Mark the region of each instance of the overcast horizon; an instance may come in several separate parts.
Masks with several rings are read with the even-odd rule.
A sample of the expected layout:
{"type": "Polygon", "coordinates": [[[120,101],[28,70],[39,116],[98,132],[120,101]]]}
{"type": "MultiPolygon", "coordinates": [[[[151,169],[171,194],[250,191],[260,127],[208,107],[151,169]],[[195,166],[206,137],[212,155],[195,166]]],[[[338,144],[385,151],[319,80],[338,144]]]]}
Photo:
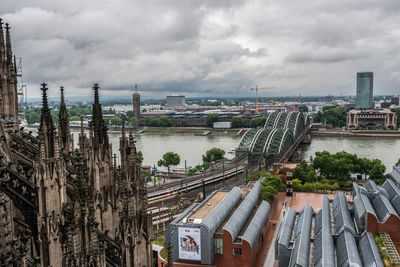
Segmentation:
{"type": "Polygon", "coordinates": [[[49,95],[54,97],[59,94],[58,87],[64,85],[66,96],[90,96],[92,84],[96,82],[100,84],[102,97],[130,95],[134,90],[134,84],[138,84],[140,94],[146,98],[161,98],[174,93],[183,94],[187,97],[247,97],[255,95],[249,89],[257,84],[261,87],[275,87],[275,89],[259,91],[259,97],[271,97],[297,95],[307,96],[338,95],[355,95],[356,73],[362,71],[374,71],[374,95],[391,95],[400,92],[400,57],[398,51],[400,43],[400,2],[396,0],[356,0],[352,1],[338,0],[261,1],[225,0],[215,1],[209,0],[197,1],[183,0],[135,1],[121,0],[77,1],[28,0],[22,1],[2,0],[0,15],[4,23],[10,23],[14,55],[23,58],[24,80],[28,88],[28,98],[38,98],[40,83],[46,81],[50,88],[49,95]]]}

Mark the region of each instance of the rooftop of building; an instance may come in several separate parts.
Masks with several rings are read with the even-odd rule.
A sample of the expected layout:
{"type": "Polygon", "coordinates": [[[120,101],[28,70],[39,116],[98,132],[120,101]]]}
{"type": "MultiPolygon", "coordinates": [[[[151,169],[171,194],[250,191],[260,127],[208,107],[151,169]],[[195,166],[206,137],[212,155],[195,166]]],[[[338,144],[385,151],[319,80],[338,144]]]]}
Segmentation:
{"type": "Polygon", "coordinates": [[[351,110],[350,109],[349,114],[380,114],[395,113],[388,109],[367,109],[365,110],[351,110]]]}
{"type": "Polygon", "coordinates": [[[203,203],[198,209],[198,210],[188,217],[188,222],[196,220],[194,219],[199,219],[203,220],[209,213],[209,212],[215,208],[218,203],[223,199],[224,199],[229,192],[223,191],[219,191],[214,194],[207,202],[208,203],[203,203]]]}
{"type": "Polygon", "coordinates": [[[350,212],[351,206],[348,202],[344,194],[340,191],[333,200],[323,195],[320,195],[322,205],[318,212],[308,205],[305,205],[301,211],[296,211],[291,208],[288,209],[286,217],[280,224],[276,240],[276,259],[281,262],[280,266],[323,266],[385,266],[381,257],[377,246],[374,240],[373,234],[364,231],[359,233],[350,212]]]}
{"type": "Polygon", "coordinates": [[[268,221],[268,217],[270,209],[269,203],[263,200],[260,203],[261,181],[249,182],[246,186],[240,187],[235,186],[229,191],[215,191],[200,203],[193,204],[170,224],[171,229],[182,226],[203,227],[206,229],[207,235],[221,234],[230,233],[233,243],[245,240],[250,246],[252,250],[257,243],[262,230],[268,221]]]}
{"type": "Polygon", "coordinates": [[[296,193],[292,199],[291,206],[286,213],[286,217],[280,224],[276,241],[276,258],[285,266],[329,266],[385,266],[383,262],[373,235],[368,228],[368,223],[372,223],[369,218],[375,217],[381,231],[385,232],[392,238],[398,239],[398,228],[400,224],[400,191],[398,177],[400,177],[400,167],[394,166],[391,177],[384,182],[382,186],[378,186],[371,180],[364,186],[354,183],[351,195],[340,192],[335,195],[326,195],[306,193],[296,193]]]}
{"type": "MultiPolygon", "coordinates": [[[[191,209],[189,213],[185,218],[181,218],[177,223],[183,223],[187,225],[192,223],[197,224],[205,219],[210,213],[212,211],[216,208],[218,204],[228,196],[228,199],[233,199],[233,194],[229,195],[230,191],[214,191],[204,200],[191,209]]],[[[240,188],[234,187],[240,190],[241,195],[241,199],[238,204],[245,198],[248,193],[253,187],[256,182],[252,182],[240,188]]],[[[234,212],[237,209],[238,205],[236,205],[221,224],[218,229],[223,227],[223,226],[229,218],[234,212]]]]}

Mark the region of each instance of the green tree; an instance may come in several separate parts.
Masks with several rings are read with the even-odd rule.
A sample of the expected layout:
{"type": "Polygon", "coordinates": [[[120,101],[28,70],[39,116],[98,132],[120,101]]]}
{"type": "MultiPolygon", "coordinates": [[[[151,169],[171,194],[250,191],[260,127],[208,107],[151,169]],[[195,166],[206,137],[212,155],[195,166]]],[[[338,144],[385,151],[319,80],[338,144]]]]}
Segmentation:
{"type": "Polygon", "coordinates": [[[262,177],[263,177],[263,179],[261,183],[261,194],[262,198],[270,203],[272,203],[273,200],[275,195],[277,195],[279,191],[285,189],[285,185],[280,178],[275,175],[269,173],[265,173],[262,177]]]}
{"type": "Polygon", "coordinates": [[[330,124],[335,127],[343,127],[346,125],[348,109],[342,109],[335,106],[326,106],[328,107],[324,107],[322,113],[320,110],[315,116],[314,114],[313,120],[314,122],[318,122],[330,124]]]}
{"type": "Polygon", "coordinates": [[[71,116],[77,116],[79,117],[87,115],[92,114],[92,109],[91,105],[75,105],[70,108],[69,107],[68,114],[71,116]]]}
{"type": "Polygon", "coordinates": [[[301,191],[302,189],[302,183],[300,179],[296,178],[292,180],[293,185],[293,189],[297,191],[301,191]]]}
{"type": "Polygon", "coordinates": [[[316,152],[316,156],[313,161],[313,167],[319,170],[320,174],[324,176],[343,181],[347,180],[350,176],[350,174],[354,172],[355,167],[354,166],[354,162],[357,158],[356,156],[346,152],[339,152],[335,154],[331,154],[326,151],[321,152],[316,152]]]}
{"type": "Polygon", "coordinates": [[[303,104],[301,106],[300,104],[299,111],[302,112],[308,112],[309,110],[307,106],[303,104]]]}
{"type": "Polygon", "coordinates": [[[261,197],[265,200],[269,202],[271,204],[274,198],[274,196],[278,194],[278,190],[272,186],[270,185],[262,187],[261,192],[261,197]]]}
{"type": "Polygon", "coordinates": [[[213,127],[213,123],[216,122],[220,121],[219,120],[219,115],[217,114],[210,113],[212,114],[208,114],[206,120],[206,125],[209,127],[213,127]]]}
{"type": "Polygon", "coordinates": [[[134,112],[130,110],[128,111],[126,111],[126,115],[129,119],[130,118],[134,117],[134,112]]]}
{"type": "Polygon", "coordinates": [[[400,118],[399,120],[400,116],[400,108],[394,108],[396,109],[391,109],[391,111],[396,113],[397,119],[397,127],[400,128],[400,118]]]}
{"type": "Polygon", "coordinates": [[[371,166],[372,166],[369,171],[369,177],[370,179],[376,181],[374,182],[380,183],[384,180],[385,176],[384,174],[386,169],[386,168],[383,164],[379,159],[374,159],[372,160],[371,161],[371,166]]]}
{"type": "Polygon", "coordinates": [[[161,167],[162,166],[167,167],[168,171],[168,175],[169,175],[171,166],[175,166],[179,164],[180,162],[180,157],[177,153],[171,152],[166,152],[163,156],[158,162],[157,165],[161,167]]]}
{"type": "Polygon", "coordinates": [[[223,158],[225,154],[225,151],[219,148],[214,147],[206,152],[206,154],[202,156],[203,162],[207,162],[210,163],[210,162],[218,160],[223,158]]]}
{"type": "Polygon", "coordinates": [[[133,117],[132,117],[130,118],[129,119],[129,125],[132,126],[138,126],[139,124],[139,122],[137,118],[133,117]]]}
{"type": "Polygon", "coordinates": [[[172,122],[171,118],[167,117],[161,117],[159,120],[158,126],[163,127],[168,127],[172,126],[172,122]]]}
{"type": "Polygon", "coordinates": [[[152,126],[155,127],[159,126],[159,123],[160,119],[156,117],[155,117],[148,116],[144,117],[145,124],[148,126],[152,126]]]}
{"type": "Polygon", "coordinates": [[[51,116],[54,123],[58,124],[58,119],[59,111],[58,109],[55,109],[51,110],[51,116]]]}
{"type": "Polygon", "coordinates": [[[141,170],[141,174],[142,180],[143,182],[147,183],[152,181],[151,172],[143,170],[141,170]]]}
{"type": "Polygon", "coordinates": [[[254,128],[258,127],[262,127],[264,126],[266,121],[266,117],[255,117],[257,118],[252,118],[250,121],[250,127],[254,128]]]}
{"type": "Polygon", "coordinates": [[[293,175],[296,179],[297,178],[303,182],[301,183],[310,182],[316,182],[318,179],[315,169],[310,165],[307,164],[305,160],[302,160],[296,167],[293,171],[293,175]]]}
{"type": "Polygon", "coordinates": [[[233,117],[231,122],[232,126],[232,128],[238,128],[245,127],[245,123],[243,119],[244,118],[238,117],[233,117]]]}
{"type": "Polygon", "coordinates": [[[400,158],[399,158],[395,165],[395,166],[399,166],[400,164],[400,158]]]}
{"type": "Polygon", "coordinates": [[[28,123],[28,124],[32,124],[40,122],[40,114],[37,112],[32,110],[32,111],[27,112],[25,113],[25,117],[28,123]]]}
{"type": "Polygon", "coordinates": [[[71,116],[70,119],[70,121],[80,121],[80,117],[76,116],[71,116]]]}
{"type": "Polygon", "coordinates": [[[269,173],[266,174],[262,176],[265,178],[262,180],[262,186],[272,186],[278,190],[279,191],[285,189],[286,187],[282,180],[277,176],[269,173]]]}
{"type": "Polygon", "coordinates": [[[142,164],[142,163],[144,159],[142,151],[138,151],[137,154],[137,162],[138,164],[142,164]]]}
{"type": "Polygon", "coordinates": [[[120,117],[116,116],[112,117],[110,120],[110,124],[113,125],[122,125],[122,119],[120,117]]]}

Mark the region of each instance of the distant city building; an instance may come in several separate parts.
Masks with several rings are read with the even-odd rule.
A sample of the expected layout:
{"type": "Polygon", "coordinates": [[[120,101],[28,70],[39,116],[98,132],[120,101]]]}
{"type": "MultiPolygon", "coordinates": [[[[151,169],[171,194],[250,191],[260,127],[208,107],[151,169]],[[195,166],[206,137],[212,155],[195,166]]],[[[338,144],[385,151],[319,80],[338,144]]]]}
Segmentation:
{"type": "Polygon", "coordinates": [[[329,95],[324,97],[324,102],[331,103],[335,102],[334,101],[334,96],[329,94],[329,95]]]}
{"type": "Polygon", "coordinates": [[[137,90],[137,85],[135,85],[135,92],[133,94],[133,107],[134,117],[138,119],[139,120],[141,116],[140,103],[140,95],[137,90]]]}
{"type": "Polygon", "coordinates": [[[183,95],[169,95],[171,96],[167,96],[167,106],[170,108],[178,107],[182,107],[185,106],[185,96],[183,95]]]}
{"type": "Polygon", "coordinates": [[[393,97],[392,98],[390,104],[397,106],[399,106],[399,96],[398,95],[393,97]]]}
{"type": "Polygon", "coordinates": [[[240,188],[235,186],[231,191],[215,191],[202,202],[193,204],[170,223],[165,235],[165,244],[170,243],[172,248],[172,257],[175,261],[173,266],[243,266],[261,266],[264,262],[266,254],[267,231],[271,226],[268,218],[270,210],[270,204],[262,199],[260,202],[261,181],[251,183],[247,187],[240,188]]]}
{"type": "Polygon", "coordinates": [[[379,111],[374,111],[364,112],[357,110],[352,110],[348,112],[347,119],[347,127],[352,128],[366,128],[370,129],[383,128],[397,128],[397,117],[395,113],[389,110],[379,111]]]}
{"type": "Polygon", "coordinates": [[[213,128],[216,129],[230,129],[232,127],[232,123],[230,121],[228,122],[214,122],[213,124],[213,128]]]}
{"type": "Polygon", "coordinates": [[[373,72],[358,72],[357,75],[357,79],[356,100],[356,104],[359,109],[369,109],[373,108],[373,72]]]}

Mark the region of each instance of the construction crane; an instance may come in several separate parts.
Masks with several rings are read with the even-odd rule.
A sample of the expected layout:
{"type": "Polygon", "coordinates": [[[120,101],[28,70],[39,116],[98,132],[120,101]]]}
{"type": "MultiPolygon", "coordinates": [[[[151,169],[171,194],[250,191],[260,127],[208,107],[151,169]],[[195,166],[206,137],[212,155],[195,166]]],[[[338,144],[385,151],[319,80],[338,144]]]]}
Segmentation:
{"type": "Polygon", "coordinates": [[[293,112],[297,111],[296,110],[296,96],[294,96],[293,101],[293,112]]]}
{"type": "Polygon", "coordinates": [[[274,104],[275,100],[272,99],[272,100],[267,101],[270,102],[272,105],[272,109],[274,112],[274,104]]]}
{"type": "Polygon", "coordinates": [[[255,90],[256,92],[256,113],[258,113],[258,90],[270,89],[274,89],[275,87],[273,86],[269,87],[259,88],[257,84],[255,88],[250,88],[250,90],[255,90]]]}
{"type": "Polygon", "coordinates": [[[16,67],[17,73],[17,84],[18,104],[18,108],[19,114],[24,114],[27,104],[27,86],[24,84],[22,68],[22,58],[18,58],[14,57],[14,62],[16,67]]]}
{"type": "Polygon", "coordinates": [[[276,106],[276,112],[279,112],[279,106],[278,106],[280,102],[281,101],[276,100],[275,102],[276,106]]]}
{"type": "Polygon", "coordinates": [[[281,102],[277,100],[269,100],[268,102],[272,103],[272,109],[274,112],[278,112],[279,107],[278,104],[279,103],[281,102]],[[274,110],[274,102],[276,105],[274,110]]]}

